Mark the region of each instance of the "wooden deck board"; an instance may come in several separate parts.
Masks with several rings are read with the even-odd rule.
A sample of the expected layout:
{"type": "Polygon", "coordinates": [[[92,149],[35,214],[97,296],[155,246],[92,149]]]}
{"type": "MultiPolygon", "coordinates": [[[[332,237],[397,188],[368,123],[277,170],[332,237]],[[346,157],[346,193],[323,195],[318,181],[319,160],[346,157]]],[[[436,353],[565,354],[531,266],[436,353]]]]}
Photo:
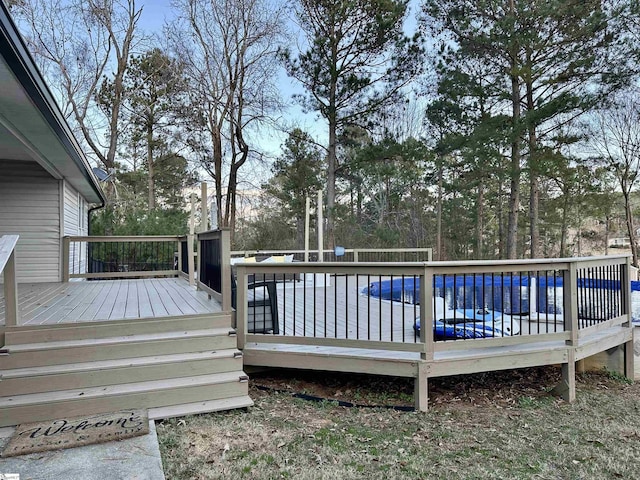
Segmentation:
{"type": "MultiPolygon", "coordinates": [[[[82,281],[63,283],[20,284],[18,289],[21,318],[20,325],[28,325],[84,322],[133,318],[147,318],[221,312],[221,307],[215,299],[209,299],[205,292],[197,291],[183,279],[169,278],[139,279],[90,281],[82,281]]],[[[0,325],[4,324],[4,295],[0,291],[0,325]]]]}
{"type": "Polygon", "coordinates": [[[194,302],[192,296],[189,294],[190,292],[179,289],[175,282],[178,279],[171,279],[171,281],[162,283],[167,290],[179,295],[182,301],[178,306],[182,310],[183,314],[193,314],[202,313],[201,308],[198,302],[194,302]]]}
{"type": "Polygon", "coordinates": [[[128,283],[123,280],[118,280],[119,285],[118,291],[114,299],[114,304],[110,315],[107,319],[121,318],[125,317],[126,306],[128,291],[128,283]]]}
{"type": "Polygon", "coordinates": [[[160,297],[160,295],[154,285],[150,282],[145,282],[144,284],[147,290],[147,293],[149,298],[150,306],[155,316],[170,316],[167,310],[164,306],[160,297]]]}
{"type": "Polygon", "coordinates": [[[61,291],[60,294],[49,303],[49,307],[41,311],[30,319],[30,323],[40,324],[49,323],[59,323],[64,316],[72,310],[73,306],[83,298],[84,286],[82,286],[71,289],[68,286],[61,291]]]}
{"type": "Polygon", "coordinates": [[[137,282],[129,282],[128,285],[127,300],[125,308],[125,318],[139,318],[138,293],[137,282]]]}
{"type": "Polygon", "coordinates": [[[89,320],[94,320],[101,317],[98,316],[100,311],[109,310],[106,314],[106,319],[110,314],[111,310],[111,306],[108,299],[109,299],[114,287],[117,288],[116,282],[109,282],[112,283],[105,288],[99,288],[98,293],[91,304],[87,309],[84,314],[83,318],[89,320]],[[106,304],[108,306],[103,309],[103,306],[106,304]]]}
{"type": "Polygon", "coordinates": [[[92,317],[89,317],[87,311],[94,302],[98,303],[101,290],[100,285],[94,285],[84,288],[84,296],[76,306],[70,311],[66,317],[66,320],[74,322],[82,320],[83,318],[92,319],[92,317]]]}
{"type": "Polygon", "coordinates": [[[169,315],[183,315],[184,313],[178,305],[183,302],[180,298],[178,301],[171,297],[171,293],[166,288],[165,282],[160,282],[159,279],[151,279],[151,283],[155,286],[159,294],[160,300],[166,309],[169,315]]]}
{"type": "Polygon", "coordinates": [[[98,310],[95,314],[93,318],[95,320],[107,320],[111,317],[111,313],[113,309],[116,297],[117,297],[120,287],[120,281],[116,280],[117,281],[112,281],[108,287],[103,294],[104,298],[98,310]]]}
{"type": "Polygon", "coordinates": [[[138,285],[139,305],[139,313],[140,317],[153,317],[154,315],[153,309],[147,288],[146,284],[144,282],[138,285]]]}

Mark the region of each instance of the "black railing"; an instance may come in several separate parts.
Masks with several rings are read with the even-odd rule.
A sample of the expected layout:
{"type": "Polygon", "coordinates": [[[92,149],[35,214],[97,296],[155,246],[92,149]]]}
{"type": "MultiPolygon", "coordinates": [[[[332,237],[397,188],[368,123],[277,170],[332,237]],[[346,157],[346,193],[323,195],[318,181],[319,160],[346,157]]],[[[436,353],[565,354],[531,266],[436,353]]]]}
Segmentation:
{"type": "Polygon", "coordinates": [[[177,266],[175,262],[175,254],[177,237],[166,237],[162,236],[154,237],[65,237],[65,259],[67,263],[65,272],[68,277],[99,279],[131,278],[149,276],[164,276],[177,274],[177,266]]]}
{"type": "MultiPolygon", "coordinates": [[[[626,265],[622,258],[601,261],[585,261],[582,268],[569,269],[570,261],[530,262],[515,262],[504,269],[486,262],[473,265],[404,264],[383,266],[376,264],[295,264],[282,265],[244,264],[242,270],[250,283],[274,284],[277,320],[279,335],[319,338],[389,342],[419,343],[423,319],[429,319],[431,341],[444,342],[486,338],[526,337],[549,334],[566,335],[572,328],[578,331],[625,315],[627,288],[622,282],[626,265]],[[421,311],[424,295],[431,295],[429,314],[421,311]],[[422,288],[425,277],[429,288],[422,288]],[[573,326],[572,311],[577,315],[573,326]]],[[[267,307],[248,304],[249,318],[256,313],[254,309],[267,307]]]]}
{"type": "Polygon", "coordinates": [[[621,265],[607,265],[601,266],[577,269],[578,312],[579,328],[586,328],[620,316],[625,313],[624,306],[627,293],[627,289],[621,288],[622,282],[622,270],[621,265]]]}
{"type": "Polygon", "coordinates": [[[211,295],[221,302],[223,310],[231,310],[231,282],[230,251],[229,247],[230,241],[230,233],[228,229],[221,229],[197,234],[198,252],[197,273],[198,279],[197,283],[198,287],[205,290],[211,295]]]}
{"type": "Polygon", "coordinates": [[[183,273],[187,275],[189,274],[188,247],[188,241],[189,241],[188,237],[182,237],[180,240],[180,257],[181,261],[180,270],[183,273]]]}
{"type": "Polygon", "coordinates": [[[221,242],[221,238],[200,238],[198,254],[199,262],[199,281],[203,284],[215,291],[220,292],[222,285],[222,264],[223,260],[221,242]]]}

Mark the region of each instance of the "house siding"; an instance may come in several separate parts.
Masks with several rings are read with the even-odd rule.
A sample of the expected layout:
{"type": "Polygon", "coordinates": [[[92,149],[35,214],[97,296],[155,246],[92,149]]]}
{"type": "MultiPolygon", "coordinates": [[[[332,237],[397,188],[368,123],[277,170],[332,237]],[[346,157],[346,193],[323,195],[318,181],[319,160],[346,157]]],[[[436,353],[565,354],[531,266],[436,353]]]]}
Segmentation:
{"type": "Polygon", "coordinates": [[[61,182],[52,177],[35,162],[9,161],[0,159],[0,235],[16,234],[20,236],[16,249],[18,283],[24,283],[61,281],[61,276],[61,239],[60,196],[61,182]]]}

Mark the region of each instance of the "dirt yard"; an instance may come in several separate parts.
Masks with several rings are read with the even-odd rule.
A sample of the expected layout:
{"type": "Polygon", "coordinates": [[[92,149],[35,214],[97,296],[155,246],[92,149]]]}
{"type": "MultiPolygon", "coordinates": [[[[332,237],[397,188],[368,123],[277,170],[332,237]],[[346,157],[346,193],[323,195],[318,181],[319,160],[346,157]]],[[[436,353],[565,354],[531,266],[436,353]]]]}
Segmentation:
{"type": "Polygon", "coordinates": [[[256,405],[248,410],[194,416],[160,422],[158,429],[166,477],[172,479],[250,478],[255,479],[421,479],[434,478],[459,479],[511,478],[568,479],[640,478],[640,386],[631,384],[614,374],[583,374],[578,377],[578,399],[570,405],[548,393],[559,380],[559,371],[552,367],[540,368],[452,377],[430,381],[430,410],[426,414],[411,411],[413,387],[412,380],[368,376],[277,371],[252,375],[250,393],[256,405]]]}

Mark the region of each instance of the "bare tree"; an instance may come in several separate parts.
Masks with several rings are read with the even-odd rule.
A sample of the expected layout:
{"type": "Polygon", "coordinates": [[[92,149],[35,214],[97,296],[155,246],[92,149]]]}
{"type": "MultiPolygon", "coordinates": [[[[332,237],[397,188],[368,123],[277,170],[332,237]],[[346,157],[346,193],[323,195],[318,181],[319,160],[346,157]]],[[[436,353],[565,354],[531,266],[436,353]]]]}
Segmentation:
{"type": "Polygon", "coordinates": [[[234,230],[236,217],[236,196],[240,170],[256,150],[251,147],[248,134],[268,122],[272,113],[280,108],[279,97],[273,81],[277,67],[275,56],[280,40],[283,14],[281,10],[270,8],[271,3],[264,0],[175,0],[173,4],[179,16],[166,30],[179,56],[185,63],[185,72],[190,81],[189,91],[191,124],[187,140],[192,149],[199,154],[202,165],[214,179],[218,212],[218,224],[234,230]]]}
{"type": "Polygon", "coordinates": [[[65,115],[73,120],[93,155],[107,169],[114,168],[122,120],[121,111],[125,93],[123,82],[129,66],[130,55],[138,39],[135,31],[143,8],[137,8],[135,0],[26,0],[14,4],[12,11],[23,28],[26,39],[41,69],[55,87],[65,115]],[[104,88],[108,83],[112,88],[104,88]]]}
{"type": "Polygon", "coordinates": [[[635,101],[639,92],[631,91],[619,96],[617,102],[611,107],[597,113],[596,118],[596,133],[593,137],[591,143],[602,163],[609,167],[615,176],[623,195],[626,224],[632,251],[634,265],[638,267],[638,247],[631,201],[631,193],[636,187],[640,178],[640,107],[635,101]]]}

